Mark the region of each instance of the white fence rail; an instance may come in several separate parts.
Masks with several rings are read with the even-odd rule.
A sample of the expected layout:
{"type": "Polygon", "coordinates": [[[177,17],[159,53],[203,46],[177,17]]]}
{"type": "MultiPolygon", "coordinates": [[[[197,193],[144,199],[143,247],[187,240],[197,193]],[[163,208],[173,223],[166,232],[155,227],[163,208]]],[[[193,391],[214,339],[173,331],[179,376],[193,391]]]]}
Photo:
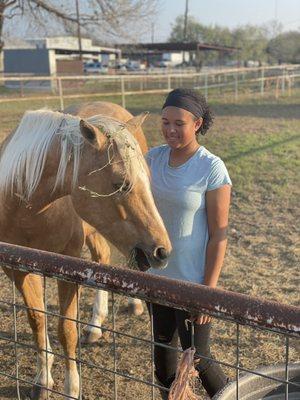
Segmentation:
{"type": "Polygon", "coordinates": [[[173,74],[115,75],[53,76],[0,76],[0,83],[6,90],[0,92],[0,103],[14,102],[18,101],[51,100],[59,101],[60,109],[64,108],[66,99],[75,99],[95,97],[111,97],[120,96],[122,105],[126,108],[126,96],[165,93],[176,87],[188,87],[202,90],[206,98],[210,96],[219,96],[231,94],[237,102],[239,95],[246,92],[262,96],[266,93],[272,92],[276,98],[285,93],[290,95],[293,88],[299,86],[300,79],[300,65],[284,65],[280,66],[253,68],[241,68],[209,71],[198,73],[173,74]]]}

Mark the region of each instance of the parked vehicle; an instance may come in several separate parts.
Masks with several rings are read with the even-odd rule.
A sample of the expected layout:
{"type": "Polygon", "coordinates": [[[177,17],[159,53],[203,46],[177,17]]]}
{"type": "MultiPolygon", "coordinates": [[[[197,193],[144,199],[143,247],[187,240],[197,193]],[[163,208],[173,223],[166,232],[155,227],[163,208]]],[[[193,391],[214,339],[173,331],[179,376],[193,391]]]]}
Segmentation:
{"type": "Polygon", "coordinates": [[[96,61],[97,62],[90,62],[84,63],[84,71],[85,73],[104,74],[108,72],[108,68],[103,66],[100,62],[96,61]]]}

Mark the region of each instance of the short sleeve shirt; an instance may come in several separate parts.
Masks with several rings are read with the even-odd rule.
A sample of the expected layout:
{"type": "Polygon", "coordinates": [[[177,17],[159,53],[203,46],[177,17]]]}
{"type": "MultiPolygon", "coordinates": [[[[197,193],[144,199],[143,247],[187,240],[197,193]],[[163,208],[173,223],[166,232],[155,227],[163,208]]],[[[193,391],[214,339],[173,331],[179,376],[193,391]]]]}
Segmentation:
{"type": "Polygon", "coordinates": [[[150,268],[149,273],[197,283],[203,283],[205,270],[206,249],[209,237],[207,219],[205,196],[207,191],[213,190],[225,185],[231,185],[230,177],[223,161],[218,157],[209,152],[205,147],[201,146],[191,158],[183,164],[177,167],[171,167],[169,163],[170,149],[166,144],[152,149],[147,153],[146,157],[151,173],[151,187],[156,205],[168,232],[173,248],[166,268],[162,270],[150,268]]]}

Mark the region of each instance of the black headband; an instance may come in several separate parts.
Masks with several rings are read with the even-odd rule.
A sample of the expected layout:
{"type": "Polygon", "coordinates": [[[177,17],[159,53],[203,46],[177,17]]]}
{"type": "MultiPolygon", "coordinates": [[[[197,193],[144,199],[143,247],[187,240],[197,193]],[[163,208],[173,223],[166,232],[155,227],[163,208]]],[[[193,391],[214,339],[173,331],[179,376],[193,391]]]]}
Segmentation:
{"type": "Polygon", "coordinates": [[[169,93],[162,108],[163,109],[169,106],[172,106],[184,109],[192,113],[196,118],[200,118],[204,116],[204,111],[202,107],[197,100],[195,95],[192,90],[186,89],[175,89],[169,93]]]}

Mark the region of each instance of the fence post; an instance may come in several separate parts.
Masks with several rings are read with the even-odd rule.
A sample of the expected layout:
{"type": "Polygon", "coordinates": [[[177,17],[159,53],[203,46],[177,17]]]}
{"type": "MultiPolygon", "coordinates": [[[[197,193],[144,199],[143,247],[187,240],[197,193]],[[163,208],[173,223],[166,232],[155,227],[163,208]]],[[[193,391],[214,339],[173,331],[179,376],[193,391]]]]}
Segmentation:
{"type": "Polygon", "coordinates": [[[276,80],[275,94],[275,98],[278,99],[279,95],[279,82],[280,78],[278,76],[276,80]]]}
{"type": "Polygon", "coordinates": [[[167,78],[167,88],[169,92],[171,89],[171,77],[168,73],[167,78]]]}
{"type": "Polygon", "coordinates": [[[20,83],[20,97],[24,97],[24,89],[23,80],[21,80],[20,83]]]}
{"type": "Polygon", "coordinates": [[[64,109],[64,105],[63,92],[61,78],[57,78],[58,84],[59,93],[60,101],[60,109],[62,110],[64,109]]]}
{"type": "Polygon", "coordinates": [[[140,80],[140,91],[143,91],[144,90],[144,86],[143,77],[141,77],[140,80]]]}
{"type": "Polygon", "coordinates": [[[121,85],[122,105],[123,108],[126,108],[125,91],[125,87],[124,76],[121,76],[121,85]]]}
{"type": "Polygon", "coordinates": [[[282,93],[286,92],[285,91],[285,78],[286,76],[285,71],[283,68],[282,75],[281,90],[282,93]]]}
{"type": "Polygon", "coordinates": [[[208,97],[208,77],[207,72],[204,77],[204,92],[205,98],[207,101],[208,97]]]}
{"type": "Polygon", "coordinates": [[[235,100],[238,100],[238,71],[236,71],[235,76],[235,100]]]}
{"type": "Polygon", "coordinates": [[[292,80],[290,76],[288,76],[288,95],[290,98],[291,94],[292,84],[292,80]]]}
{"type": "Polygon", "coordinates": [[[264,94],[264,69],[262,69],[261,72],[261,82],[260,93],[262,97],[264,94]]]}

